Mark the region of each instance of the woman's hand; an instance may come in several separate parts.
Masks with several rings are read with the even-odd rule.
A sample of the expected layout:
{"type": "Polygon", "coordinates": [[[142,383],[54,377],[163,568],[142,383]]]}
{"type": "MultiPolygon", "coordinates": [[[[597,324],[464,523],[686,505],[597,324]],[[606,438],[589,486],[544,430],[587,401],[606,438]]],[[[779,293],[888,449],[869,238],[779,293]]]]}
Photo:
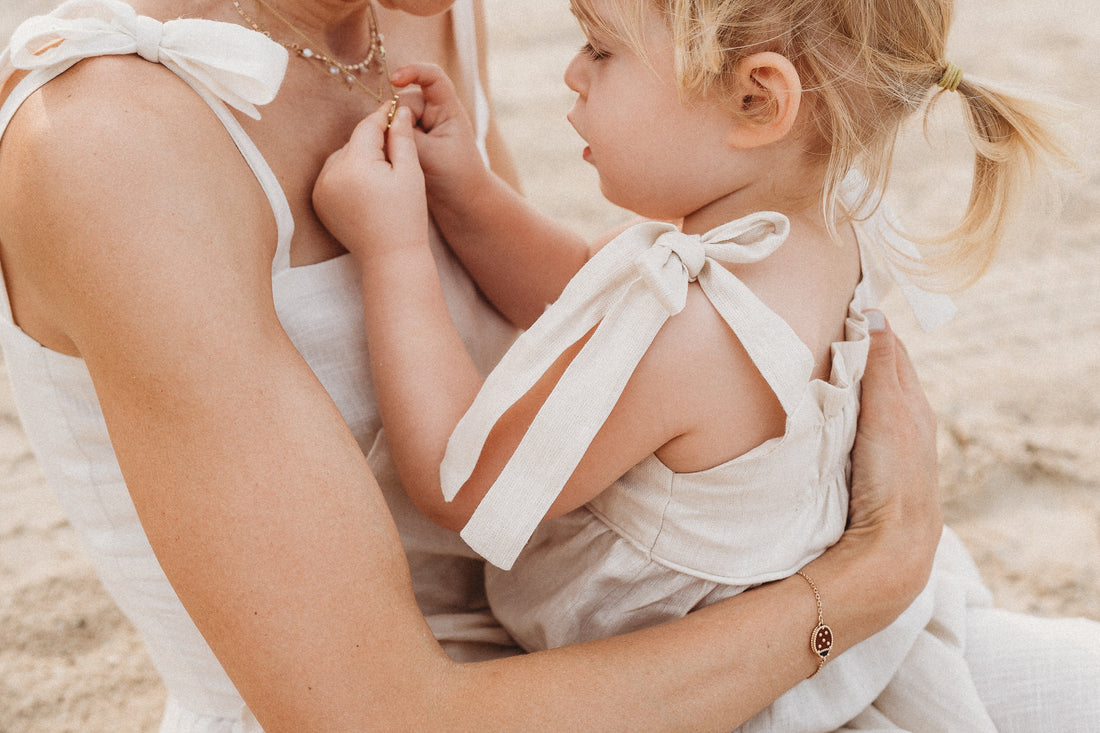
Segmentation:
{"type": "Polygon", "coordinates": [[[421,170],[413,134],[412,112],[404,105],[398,107],[391,126],[387,129],[390,106],[387,102],[358,124],[347,144],[328,158],[315,184],[313,195],[314,208],[322,222],[335,237],[366,266],[372,258],[409,247],[426,247],[428,242],[428,217],[423,174],[421,170]]]}
{"type": "Polygon", "coordinates": [[[862,382],[861,413],[852,458],[852,482],[848,528],[841,543],[865,543],[872,555],[881,558],[883,577],[900,585],[899,592],[915,595],[926,585],[943,524],[937,473],[936,420],[905,349],[878,311],[867,312],[872,324],[872,339],[866,372],[862,382]]]}

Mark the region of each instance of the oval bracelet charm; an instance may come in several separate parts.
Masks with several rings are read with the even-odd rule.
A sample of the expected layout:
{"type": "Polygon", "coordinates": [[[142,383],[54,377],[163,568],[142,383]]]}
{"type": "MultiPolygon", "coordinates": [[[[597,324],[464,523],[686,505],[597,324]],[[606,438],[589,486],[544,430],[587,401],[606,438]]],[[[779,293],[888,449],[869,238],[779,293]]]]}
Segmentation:
{"type": "Polygon", "coordinates": [[[834,638],[831,628],[825,624],[823,617],[823,610],[820,595],[815,583],[800,569],[796,574],[803,578],[810,586],[813,592],[817,608],[818,623],[813,630],[810,639],[810,648],[812,652],[818,659],[818,668],[810,675],[811,679],[821,670],[827,660],[833,646],[834,638]]]}
{"type": "Polygon", "coordinates": [[[820,624],[813,631],[811,638],[811,648],[813,652],[823,660],[827,658],[831,650],[833,643],[833,636],[832,631],[828,625],[820,624]]]}

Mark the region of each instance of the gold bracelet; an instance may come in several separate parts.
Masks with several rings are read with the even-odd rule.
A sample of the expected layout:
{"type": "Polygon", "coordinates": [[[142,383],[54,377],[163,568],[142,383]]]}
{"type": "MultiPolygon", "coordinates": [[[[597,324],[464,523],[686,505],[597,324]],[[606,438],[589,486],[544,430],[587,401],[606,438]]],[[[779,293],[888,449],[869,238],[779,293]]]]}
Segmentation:
{"type": "Polygon", "coordinates": [[[824,623],[822,605],[819,593],[815,584],[807,574],[800,570],[796,574],[802,577],[810,586],[816,600],[818,615],[818,622],[810,637],[810,648],[812,652],[819,660],[817,669],[806,679],[814,677],[822,668],[826,662],[833,645],[833,633],[830,627],[824,623]]]}

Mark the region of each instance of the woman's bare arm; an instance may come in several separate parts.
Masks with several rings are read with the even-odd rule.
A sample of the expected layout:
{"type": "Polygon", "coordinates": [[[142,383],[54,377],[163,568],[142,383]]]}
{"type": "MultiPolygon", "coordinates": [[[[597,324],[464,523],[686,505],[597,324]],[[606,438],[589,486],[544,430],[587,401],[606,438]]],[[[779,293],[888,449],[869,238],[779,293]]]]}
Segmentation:
{"type": "MultiPolygon", "coordinates": [[[[133,58],[82,64],[33,97],[5,136],[0,174],[7,182],[2,198],[4,266],[26,305],[87,360],[133,500],[159,559],[183,603],[266,730],[441,729],[729,730],[817,668],[805,640],[816,619],[815,602],[800,578],[774,583],[665,626],[636,634],[514,659],[462,666],[442,653],[417,609],[399,539],[367,464],[338,412],[283,332],[271,302],[269,273],[275,229],[267,202],[219,124],[191,91],[156,67],[133,58]]],[[[880,548],[909,543],[913,532],[891,511],[873,511],[874,523],[815,562],[813,570],[841,650],[881,629],[914,597],[926,576],[927,542],[886,561],[880,548]]],[[[908,450],[891,458],[893,476],[901,463],[916,467],[909,493],[928,493],[926,457],[908,450]]]]}

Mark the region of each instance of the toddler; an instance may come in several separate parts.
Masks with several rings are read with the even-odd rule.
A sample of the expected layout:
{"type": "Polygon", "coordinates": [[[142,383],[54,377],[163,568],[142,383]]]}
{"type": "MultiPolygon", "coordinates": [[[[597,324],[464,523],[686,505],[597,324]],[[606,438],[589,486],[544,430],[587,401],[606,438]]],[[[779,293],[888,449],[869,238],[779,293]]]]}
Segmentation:
{"type": "Polygon", "coordinates": [[[966,607],[984,594],[964,551],[948,535],[929,589],[890,628],[829,664],[828,605],[802,568],[842,535],[847,515],[848,456],[854,440],[870,324],[864,311],[876,306],[888,282],[899,279],[921,322],[931,327],[951,316],[949,300],[911,287],[905,272],[936,272],[969,283],[989,264],[1028,160],[1059,152],[1027,105],[970,80],[943,56],[952,5],[945,0],[854,2],[734,0],[571,0],[587,41],[564,76],[579,98],[570,114],[606,198],[647,218],[600,247],[587,248],[575,235],[541,217],[480,163],[471,128],[449,81],[435,67],[409,66],[393,75],[396,86],[418,85],[388,131],[384,112],[368,118],[323,171],[314,199],[323,221],[360,260],[372,373],[391,450],[409,495],[430,518],[455,530],[490,563],[486,583],[493,612],[526,650],[547,648],[650,626],[772,580],[802,573],[819,622],[807,631],[820,671],[749,722],[744,729],[833,730],[846,724],[909,729],[993,730],[961,656],[966,607]],[[962,95],[977,154],[969,207],[945,251],[924,262],[888,217],[880,201],[900,123],[948,91],[962,95]],[[450,321],[426,236],[427,198],[434,218],[488,297],[526,331],[483,383],[450,321]]]}

